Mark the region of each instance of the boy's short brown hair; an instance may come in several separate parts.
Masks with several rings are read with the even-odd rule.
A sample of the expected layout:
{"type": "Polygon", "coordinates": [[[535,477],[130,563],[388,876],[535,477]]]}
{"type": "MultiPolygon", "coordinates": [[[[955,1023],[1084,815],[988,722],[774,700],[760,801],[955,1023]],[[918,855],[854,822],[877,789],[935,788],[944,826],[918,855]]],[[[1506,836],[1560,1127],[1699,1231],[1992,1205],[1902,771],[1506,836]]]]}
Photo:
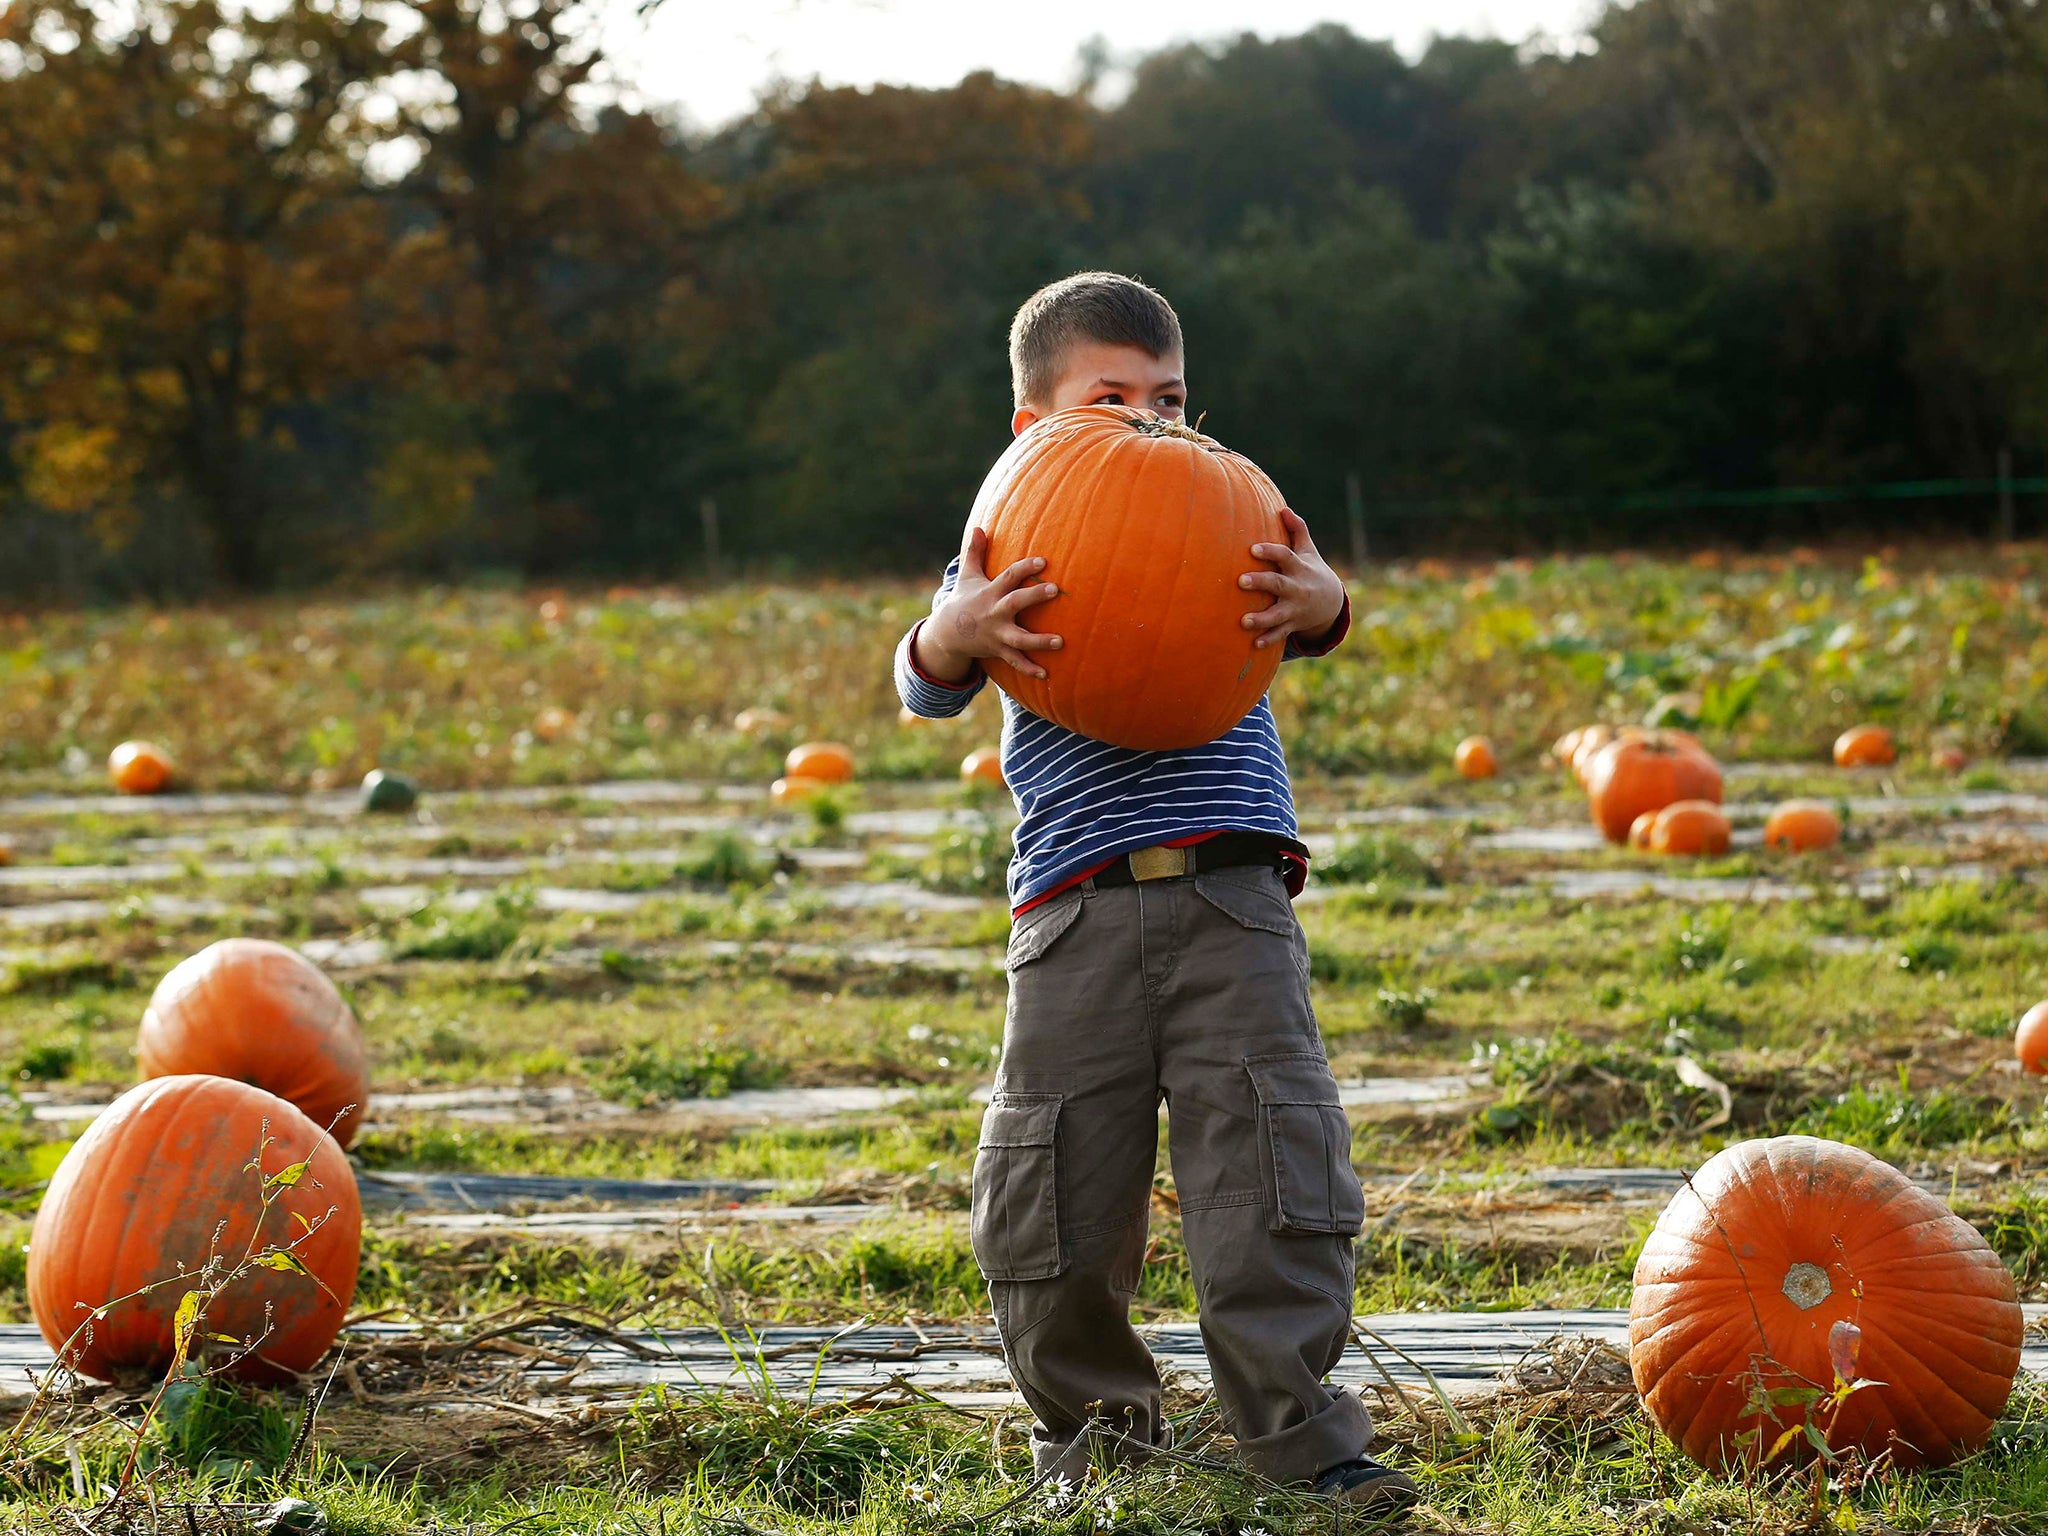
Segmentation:
{"type": "Polygon", "coordinates": [[[1182,330],[1173,308],[1161,294],[1141,282],[1107,271],[1080,272],[1039,289],[1022,305],[1011,324],[1010,347],[1014,402],[1019,407],[1042,405],[1051,399],[1068,348],[1076,341],[1135,346],[1158,358],[1184,353],[1182,330]]]}

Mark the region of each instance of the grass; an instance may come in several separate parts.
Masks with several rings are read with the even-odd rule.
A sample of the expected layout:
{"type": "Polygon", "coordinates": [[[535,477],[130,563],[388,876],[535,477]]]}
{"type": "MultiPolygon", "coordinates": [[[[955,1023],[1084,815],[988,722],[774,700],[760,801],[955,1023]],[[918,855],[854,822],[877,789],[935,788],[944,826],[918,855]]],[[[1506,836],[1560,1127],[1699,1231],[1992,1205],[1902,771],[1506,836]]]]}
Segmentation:
{"type": "MultiPolygon", "coordinates": [[[[366,1031],[379,1110],[354,1149],[361,1169],[781,1181],[779,1200],[884,1202],[888,1215],[852,1225],[744,1223],[575,1238],[372,1222],[356,1305],[464,1318],[534,1299],[657,1322],[984,1315],[964,1217],[984,1085],[1001,1062],[1008,817],[999,801],[951,786],[952,764],[996,733],[990,699],[953,724],[899,724],[880,656],[924,598],[907,587],[589,595],[552,623],[516,592],[455,592],[44,617],[0,636],[0,790],[96,788],[60,766],[125,734],[162,735],[204,788],[345,785],[374,761],[423,780],[425,820],[41,805],[10,822],[17,867],[0,905],[85,901],[76,916],[0,927],[0,1317],[24,1319],[27,1218],[78,1124],[36,1115],[51,1100],[100,1100],[132,1082],[134,1028],[159,977],[191,950],[232,932],[382,947],[335,973],[366,1031]],[[913,1088],[889,1113],[754,1126],[671,1112],[676,1099],[851,1083],[913,1088]],[[755,796],[793,740],[816,734],[854,745],[863,782],[791,814],[755,796]],[[392,1108],[391,1094],[474,1085],[572,1091],[512,1124],[392,1108]],[[728,779],[615,801],[573,786],[600,777],[728,779]],[[766,703],[796,716],[786,737],[740,737],[730,715],[766,703]],[[418,872],[419,860],[504,860],[511,877],[418,872]],[[533,738],[532,716],[559,702],[577,723],[553,743],[533,738]],[[506,783],[562,786],[516,802],[463,792],[506,783]],[[232,875],[219,866],[249,859],[305,863],[232,875]]],[[[1849,1141],[1941,1183],[2036,1299],[2048,1296],[2048,1127],[2039,1086],[2002,1069],[2014,1017],[2048,990],[2048,901],[2034,844],[1925,800],[1965,785],[2048,794],[2048,772],[2003,759],[1958,782],[1917,765],[1936,736],[1984,751],[2017,745],[2003,724],[2041,706],[1995,658],[2033,646],[2038,621],[2007,585],[2048,572],[2030,551],[1867,570],[1586,560],[1455,572],[1392,569],[1354,588],[1359,636],[1332,661],[1287,668],[1276,694],[1322,900],[1301,906],[1321,1033],[1339,1077],[1473,1075],[1470,1098],[1359,1111],[1351,1155],[1370,1180],[1356,1300],[1361,1311],[1621,1306],[1654,1207],[1484,1182],[1551,1165],[1693,1166],[1737,1138],[1800,1131],[1849,1141]],[[1622,851],[1492,847],[1489,833],[1583,825],[1583,801],[1534,759],[1565,724],[1638,717],[1657,693],[1709,683],[1750,702],[1714,734],[1723,754],[1796,759],[1730,777],[1730,798],[1855,800],[1843,848],[1798,862],[1742,847],[1725,860],[1647,868],[1726,881],[1707,901],[1569,895],[1551,877],[1646,868],[1622,851]],[[1838,726],[1868,713],[1900,728],[1909,755],[1890,775],[1840,775],[1820,755],[1838,726]],[[1478,785],[1443,770],[1451,741],[1483,727],[1510,768],[1478,785]],[[1965,639],[1963,652],[1889,645],[1903,623],[1965,639]],[[1790,900],[1747,899],[1777,880],[1813,886],[1790,900]]],[[[470,1405],[331,1401],[306,1461],[280,1473],[300,1399],[207,1384],[178,1396],[147,1454],[163,1492],[318,1502],[338,1533],[471,1530],[713,1532],[988,1530],[1329,1531],[1329,1519],[1216,1465],[1213,1407],[1176,1398],[1200,1465],[1119,1475],[1056,1508],[1029,1484],[1021,1417],[892,1398],[886,1407],[612,1395],[555,1423],[470,1405]]],[[[1816,1514],[1805,1485],[1743,1489],[1682,1464],[1641,1419],[1482,1406],[1476,1446],[1394,1411],[1386,1433],[1430,1492],[1438,1529],[1537,1532],[1848,1529],[1983,1531],[2048,1523],[2042,1393],[2027,1387],[1988,1454],[1953,1472],[1840,1484],[1816,1514]]],[[[1164,1155],[1139,1314],[1186,1319],[1196,1304],[1164,1155]]],[[[74,1496],[74,1459],[55,1441],[0,1470],[0,1526],[34,1523],[74,1496]]],[[[110,1420],[77,1439],[76,1478],[104,1481],[120,1428],[110,1420]]]]}

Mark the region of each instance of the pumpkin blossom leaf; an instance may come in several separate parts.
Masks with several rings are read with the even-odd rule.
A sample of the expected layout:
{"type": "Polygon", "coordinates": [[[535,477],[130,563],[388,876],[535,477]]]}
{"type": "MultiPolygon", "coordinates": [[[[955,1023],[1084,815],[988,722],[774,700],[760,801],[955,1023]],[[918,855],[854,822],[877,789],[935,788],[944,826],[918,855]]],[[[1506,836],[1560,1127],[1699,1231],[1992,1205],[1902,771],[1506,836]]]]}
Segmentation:
{"type": "Polygon", "coordinates": [[[181,1299],[174,1314],[174,1350],[180,1360],[188,1354],[200,1307],[200,1294],[197,1289],[186,1292],[181,1299]]]}
{"type": "Polygon", "coordinates": [[[300,1259],[287,1249],[272,1249],[250,1260],[254,1265],[278,1272],[310,1273],[300,1259]]]}
{"type": "Polygon", "coordinates": [[[1764,1460],[1765,1464],[1772,1462],[1802,1433],[1802,1426],[1795,1425],[1781,1433],[1773,1443],[1764,1460]]]}
{"type": "Polygon", "coordinates": [[[268,1178],[267,1185],[276,1188],[287,1188],[294,1187],[302,1181],[310,1167],[310,1160],[304,1160],[290,1165],[268,1178]]]}

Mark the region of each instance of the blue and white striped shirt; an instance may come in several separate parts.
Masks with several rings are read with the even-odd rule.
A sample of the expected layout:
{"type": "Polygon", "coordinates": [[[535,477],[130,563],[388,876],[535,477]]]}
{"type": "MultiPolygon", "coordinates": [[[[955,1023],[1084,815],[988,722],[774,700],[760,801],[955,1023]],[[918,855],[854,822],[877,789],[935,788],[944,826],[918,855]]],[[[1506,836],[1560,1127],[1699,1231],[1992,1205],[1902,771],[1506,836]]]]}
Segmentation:
{"type": "MultiPolygon", "coordinates": [[[[1033,715],[1005,693],[1000,763],[1019,810],[1008,880],[1012,909],[1021,908],[1095,866],[1130,850],[1225,831],[1248,831],[1295,838],[1297,825],[1284,755],[1267,697],[1225,735],[1201,746],[1153,753],[1105,744],[1033,715]]],[[[894,669],[899,696],[913,714],[942,719],[961,713],[988,681],[981,666],[955,686],[929,677],[913,660],[915,625],[897,646],[894,669]]],[[[1323,655],[1341,640],[1349,624],[1347,608],[1320,643],[1305,647],[1289,637],[1287,656],[1323,655]]],[[[934,608],[954,589],[960,567],[957,557],[948,567],[934,599],[934,608]]]]}

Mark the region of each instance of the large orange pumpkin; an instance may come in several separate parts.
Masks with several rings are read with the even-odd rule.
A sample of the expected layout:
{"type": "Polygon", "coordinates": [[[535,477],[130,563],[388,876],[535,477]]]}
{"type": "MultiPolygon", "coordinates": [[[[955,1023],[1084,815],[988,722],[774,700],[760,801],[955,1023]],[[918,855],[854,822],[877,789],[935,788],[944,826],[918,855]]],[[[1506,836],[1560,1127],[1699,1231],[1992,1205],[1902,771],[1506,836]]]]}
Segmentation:
{"type": "Polygon", "coordinates": [[[1490,740],[1482,736],[1474,736],[1461,740],[1454,752],[1454,768],[1465,779],[1484,779],[1494,777],[1498,770],[1497,756],[1490,740]]]}
{"type": "Polygon", "coordinates": [[[369,1099],[367,1052],[359,1026],[347,1003],[323,971],[292,949],[267,940],[234,937],[211,945],[178,964],[159,982],[139,1027],[136,1050],[144,1078],[202,1073],[248,1082],[290,1101],[345,1148],[350,1144],[369,1099]]]}
{"type": "Polygon", "coordinates": [[[1689,799],[1672,803],[1655,813],[1644,845],[1649,851],[1671,855],[1716,856],[1727,852],[1731,841],[1731,825],[1717,804],[1705,800],[1689,799]]]}
{"type": "MultiPolygon", "coordinates": [[[[1645,1407],[1686,1454],[1715,1471],[1766,1461],[1786,1430],[1811,1421],[1833,1448],[1889,1455],[1902,1467],[1945,1464],[1981,1445],[2008,1398],[2019,1363],[2023,1320],[2011,1274],[1979,1234],[1938,1199],[1864,1151],[1809,1136],[1746,1141],[1713,1156],[1667,1206],[1637,1261],[1630,1315],[1631,1364],[1645,1407]],[[1840,1403],[1790,1401],[1808,1388],[1831,1394],[1839,1374],[1869,1382],[1840,1403]],[[1754,1405],[1773,1392],[1778,1402],[1767,1414],[1754,1405]]],[[[1814,1451],[1801,1431],[1779,1450],[1775,1465],[1809,1459],[1814,1451]]]]}
{"type": "Polygon", "coordinates": [[[791,749],[785,757],[785,772],[791,777],[812,779],[829,783],[850,781],[855,775],[855,763],[851,749],[835,742],[805,742],[791,749]]]}
{"type": "Polygon", "coordinates": [[[1006,782],[1001,768],[999,748],[982,748],[967,754],[960,766],[960,775],[963,781],[968,783],[981,782],[1001,788],[1006,782]]]}
{"type": "Polygon", "coordinates": [[[1722,778],[1719,768],[1705,752],[1666,732],[1625,733],[1601,747],[1585,769],[1584,776],[1593,820],[1610,842],[1625,843],[1634,820],[1645,811],[1660,810],[1681,800],[1705,800],[1718,805],[1722,798],[1722,778]]]}
{"type": "Polygon", "coordinates": [[[2030,1074],[2048,1075],[2048,1003],[2038,1003],[2023,1015],[2015,1033],[2015,1054],[2023,1069],[2030,1074]]]}
{"type": "Polygon", "coordinates": [[[827,780],[801,775],[792,775],[774,780],[770,787],[770,801],[779,806],[795,806],[811,799],[830,788],[827,780]]]}
{"type": "Polygon", "coordinates": [[[998,659],[984,663],[991,677],[1026,709],[1087,736],[1127,748],[1163,750],[1196,746],[1226,734],[1257,704],[1270,685],[1284,647],[1257,648],[1242,620],[1270,602],[1266,594],[1241,589],[1238,578],[1257,566],[1249,551],[1253,542],[1285,542],[1281,493],[1255,464],[1186,426],[1128,406],[1087,406],[1050,414],[1018,437],[990,472],[974,505],[972,522],[988,531],[991,574],[1024,557],[1042,557],[1059,595],[1021,615],[1026,628],[1063,635],[1062,650],[1032,653],[1047,676],[1031,678],[998,659]]]}
{"type": "Polygon", "coordinates": [[[1834,744],[1833,755],[1836,765],[1842,767],[1889,766],[1896,760],[1896,748],[1891,732],[1883,726],[1867,724],[1854,727],[1840,735],[1834,744]]]}
{"type": "Polygon", "coordinates": [[[175,774],[175,766],[169,754],[156,744],[145,741],[128,741],[120,744],[110,754],[108,766],[110,782],[121,794],[148,795],[159,793],[168,787],[175,774]]]}
{"type": "Polygon", "coordinates": [[[174,1359],[174,1327],[180,1300],[212,1256],[225,1261],[220,1278],[267,1248],[289,1248],[305,1271],[256,1264],[230,1282],[206,1310],[202,1330],[242,1342],[206,1346],[234,1355],[256,1346],[233,1370],[246,1379],[273,1380],[310,1369],[325,1353],[339,1330],[355,1288],[362,1223],[358,1192],[347,1159],[330,1138],[288,1102],[258,1088],[221,1077],[188,1075],[155,1079],[123,1093],[74,1143],[52,1178],[32,1228],[26,1279],[31,1311],[45,1339],[81,1374],[108,1380],[124,1374],[161,1374],[174,1359]],[[276,1187],[268,1212],[262,1212],[261,1183],[304,1161],[307,1166],[295,1183],[276,1187]],[[107,1308],[81,1333],[92,1308],[107,1308]],[[172,1281],[137,1297],[144,1286],[172,1281]]]}
{"type": "Polygon", "coordinates": [[[1768,847],[1791,852],[1823,850],[1835,846],[1841,837],[1841,821],[1831,807],[1819,800],[1789,800],[1771,810],[1765,825],[1764,842],[1768,847]]]}

